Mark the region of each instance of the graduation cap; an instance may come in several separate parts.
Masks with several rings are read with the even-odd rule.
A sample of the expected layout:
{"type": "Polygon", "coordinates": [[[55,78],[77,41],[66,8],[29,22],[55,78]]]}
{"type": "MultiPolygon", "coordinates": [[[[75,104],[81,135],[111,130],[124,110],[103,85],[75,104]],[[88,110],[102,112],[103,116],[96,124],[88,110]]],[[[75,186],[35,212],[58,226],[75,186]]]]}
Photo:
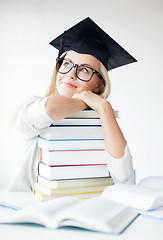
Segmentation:
{"type": "Polygon", "coordinates": [[[63,53],[69,50],[73,50],[79,53],[88,54],[92,55],[98,59],[105,66],[108,71],[115,68],[138,61],[133,57],[123,48],[115,41],[105,32],[93,21],[88,17],[72,27],[50,42],[52,46],[59,50],[59,57],[63,53]]]}

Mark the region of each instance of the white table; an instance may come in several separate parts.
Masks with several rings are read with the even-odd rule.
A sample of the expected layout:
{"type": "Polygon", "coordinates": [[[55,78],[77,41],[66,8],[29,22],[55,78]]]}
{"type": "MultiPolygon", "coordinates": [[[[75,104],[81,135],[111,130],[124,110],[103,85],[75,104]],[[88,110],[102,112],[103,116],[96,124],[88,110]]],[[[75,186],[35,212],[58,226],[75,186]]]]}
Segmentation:
{"type": "MultiPolygon", "coordinates": [[[[117,235],[109,234],[105,234],[91,231],[83,230],[72,228],[62,228],[55,230],[45,228],[40,226],[27,224],[0,224],[0,240],[9,240],[13,239],[20,240],[31,240],[35,239],[42,240],[48,239],[47,240],[95,240],[112,240],[116,239],[123,240],[152,240],[154,239],[159,240],[163,240],[163,221],[154,219],[149,217],[139,216],[134,222],[130,224],[126,230],[124,230],[122,234],[117,235]]],[[[30,204],[34,204],[39,201],[34,197],[32,193],[21,193],[21,198],[19,198],[19,202],[22,207],[30,204]]],[[[7,195],[7,199],[12,199],[12,193],[8,193],[0,192],[0,201],[5,200],[7,195]]],[[[15,203],[14,197],[11,203],[15,203]]]]}

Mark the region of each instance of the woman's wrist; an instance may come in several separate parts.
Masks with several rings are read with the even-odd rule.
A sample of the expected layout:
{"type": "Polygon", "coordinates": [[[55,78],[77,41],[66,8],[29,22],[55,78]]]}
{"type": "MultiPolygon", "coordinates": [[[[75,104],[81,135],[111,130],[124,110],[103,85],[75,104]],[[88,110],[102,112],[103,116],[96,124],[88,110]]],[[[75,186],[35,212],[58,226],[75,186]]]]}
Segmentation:
{"type": "Polygon", "coordinates": [[[111,105],[110,102],[109,102],[105,99],[101,99],[101,101],[98,106],[97,111],[98,112],[100,116],[106,113],[107,112],[113,113],[113,110],[111,105]]]}

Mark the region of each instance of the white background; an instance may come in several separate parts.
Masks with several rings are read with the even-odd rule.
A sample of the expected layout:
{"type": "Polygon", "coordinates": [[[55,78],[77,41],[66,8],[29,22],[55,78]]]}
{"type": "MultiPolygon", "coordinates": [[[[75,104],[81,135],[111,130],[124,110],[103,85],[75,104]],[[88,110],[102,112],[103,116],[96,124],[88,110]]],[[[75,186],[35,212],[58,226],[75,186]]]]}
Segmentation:
{"type": "Polygon", "coordinates": [[[0,123],[0,188],[5,188],[15,171],[19,166],[19,162],[11,151],[11,147],[15,145],[9,141],[11,133],[11,124],[12,118],[18,106],[29,97],[35,95],[44,95],[51,78],[57,52],[53,47],[48,44],[51,40],[76,23],[89,16],[113,38],[138,60],[138,62],[110,71],[112,90],[109,100],[114,108],[120,111],[120,125],[127,140],[133,156],[134,167],[136,170],[137,181],[147,176],[154,175],[163,175],[163,107],[163,29],[162,25],[163,21],[163,0],[103,0],[99,1],[89,0],[84,0],[80,1],[74,0],[64,0],[60,1],[50,0],[0,0],[0,114],[1,118],[0,123]]]}

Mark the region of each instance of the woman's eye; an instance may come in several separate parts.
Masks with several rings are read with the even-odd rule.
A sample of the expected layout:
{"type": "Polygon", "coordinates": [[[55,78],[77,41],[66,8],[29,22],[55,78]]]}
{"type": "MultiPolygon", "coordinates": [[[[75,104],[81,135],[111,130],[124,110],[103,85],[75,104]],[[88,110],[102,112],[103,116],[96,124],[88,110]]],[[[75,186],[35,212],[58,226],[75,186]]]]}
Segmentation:
{"type": "Polygon", "coordinates": [[[70,67],[70,62],[66,61],[64,61],[63,64],[64,67],[70,67]]]}
{"type": "Polygon", "coordinates": [[[88,69],[86,68],[82,68],[80,71],[83,73],[88,73],[88,69]]]}

